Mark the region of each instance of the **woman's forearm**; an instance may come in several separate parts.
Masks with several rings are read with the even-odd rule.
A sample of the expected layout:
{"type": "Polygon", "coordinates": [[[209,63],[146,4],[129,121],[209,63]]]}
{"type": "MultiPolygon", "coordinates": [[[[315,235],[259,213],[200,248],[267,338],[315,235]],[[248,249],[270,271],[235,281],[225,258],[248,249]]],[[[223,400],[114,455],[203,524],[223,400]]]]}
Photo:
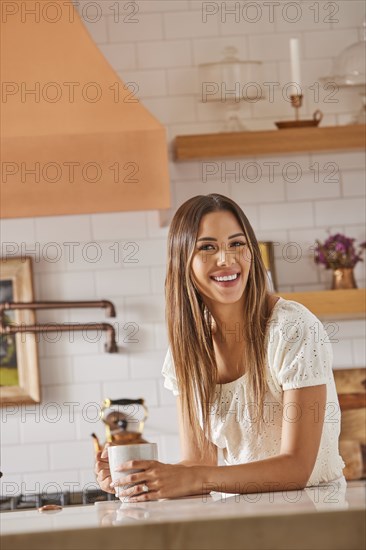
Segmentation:
{"type": "Polygon", "coordinates": [[[309,477],[302,467],[300,462],[296,457],[288,455],[278,455],[278,456],[239,465],[227,466],[197,466],[197,479],[201,484],[201,491],[206,494],[208,490],[229,493],[252,493],[302,489],[305,487],[309,477]]]}

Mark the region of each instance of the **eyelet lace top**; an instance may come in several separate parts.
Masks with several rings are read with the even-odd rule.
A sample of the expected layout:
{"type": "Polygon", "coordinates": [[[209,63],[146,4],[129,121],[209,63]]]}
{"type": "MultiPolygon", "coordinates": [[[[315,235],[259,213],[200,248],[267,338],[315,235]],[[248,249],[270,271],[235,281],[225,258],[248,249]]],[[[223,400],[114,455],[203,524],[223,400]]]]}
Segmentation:
{"type": "MultiPolygon", "coordinates": [[[[338,444],[341,414],[332,370],[333,352],[330,340],[321,321],[303,305],[293,301],[280,298],[272,310],[266,342],[267,350],[266,366],[268,387],[265,397],[264,408],[264,427],[258,435],[256,428],[256,420],[259,409],[250,397],[245,374],[236,380],[225,384],[221,384],[222,392],[221,402],[217,404],[212,412],[212,442],[222,451],[225,464],[230,465],[240,464],[272,457],[280,453],[282,420],[287,418],[291,421],[296,421],[296,406],[283,407],[283,392],[287,390],[326,384],[327,393],[324,422],[320,445],[315,465],[307,485],[312,486],[331,481],[341,477],[345,464],[339,453],[338,444]]],[[[161,371],[165,379],[163,385],[175,395],[179,394],[172,357],[169,348],[161,371]]],[[[319,412],[315,405],[314,411],[315,419],[319,412]]],[[[202,427],[201,415],[199,411],[200,422],[202,427]]]]}

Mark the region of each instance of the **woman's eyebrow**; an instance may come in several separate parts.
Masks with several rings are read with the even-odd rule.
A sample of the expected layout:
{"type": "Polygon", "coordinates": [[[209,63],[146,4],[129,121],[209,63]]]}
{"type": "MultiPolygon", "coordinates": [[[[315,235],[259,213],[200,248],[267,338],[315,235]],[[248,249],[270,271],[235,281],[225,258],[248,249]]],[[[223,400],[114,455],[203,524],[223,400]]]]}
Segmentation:
{"type": "MultiPolygon", "coordinates": [[[[217,239],[210,237],[202,237],[196,240],[198,241],[196,242],[201,241],[217,241],[217,239]]],[[[228,239],[230,239],[241,236],[245,237],[246,236],[242,233],[236,233],[236,234],[229,236],[228,239]]]]}

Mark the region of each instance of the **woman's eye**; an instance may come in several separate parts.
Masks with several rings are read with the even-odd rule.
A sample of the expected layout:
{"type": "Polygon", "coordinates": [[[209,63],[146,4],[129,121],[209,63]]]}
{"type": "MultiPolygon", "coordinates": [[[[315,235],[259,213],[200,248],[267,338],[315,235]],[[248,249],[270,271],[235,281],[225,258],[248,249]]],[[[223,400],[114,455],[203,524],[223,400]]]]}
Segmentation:
{"type": "Polygon", "coordinates": [[[210,250],[213,249],[213,245],[211,244],[204,244],[206,245],[201,245],[199,248],[200,251],[210,250]]]}
{"type": "Polygon", "coordinates": [[[229,245],[233,247],[238,247],[245,246],[246,243],[238,241],[234,242],[229,245]]]}

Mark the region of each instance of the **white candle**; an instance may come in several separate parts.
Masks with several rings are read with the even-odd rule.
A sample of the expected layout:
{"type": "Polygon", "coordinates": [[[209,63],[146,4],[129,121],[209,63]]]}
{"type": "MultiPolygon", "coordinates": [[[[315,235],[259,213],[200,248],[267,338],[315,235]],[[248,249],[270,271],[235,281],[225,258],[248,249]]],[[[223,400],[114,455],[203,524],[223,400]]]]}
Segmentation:
{"type": "Polygon", "coordinates": [[[296,38],[290,38],[290,48],[291,70],[291,81],[297,84],[297,89],[294,85],[293,89],[295,94],[300,93],[301,80],[300,65],[300,55],[299,40],[296,38]]]}

